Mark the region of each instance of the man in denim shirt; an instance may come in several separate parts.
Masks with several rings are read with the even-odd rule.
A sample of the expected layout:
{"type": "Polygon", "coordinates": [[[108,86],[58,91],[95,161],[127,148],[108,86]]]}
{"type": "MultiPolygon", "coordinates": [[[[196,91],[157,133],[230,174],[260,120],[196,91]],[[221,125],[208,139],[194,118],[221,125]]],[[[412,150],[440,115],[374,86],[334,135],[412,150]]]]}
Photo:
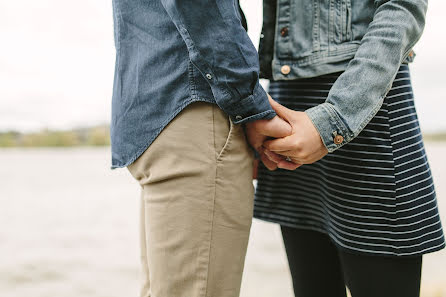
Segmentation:
{"type": "MultiPolygon", "coordinates": [[[[116,64],[113,93],[111,130],[112,144],[112,168],[127,167],[141,186],[141,256],[145,281],[140,296],[173,297],[189,297],[202,296],[225,297],[238,296],[252,216],[253,200],[252,171],[252,154],[240,124],[248,123],[250,140],[255,147],[259,148],[267,136],[282,137],[291,134],[291,127],[276,115],[270,104],[266,93],[259,83],[258,55],[242,25],[239,4],[234,0],[207,1],[203,0],[113,0],[116,64]]],[[[276,166],[262,154],[262,159],[271,166],[276,166]]]]}

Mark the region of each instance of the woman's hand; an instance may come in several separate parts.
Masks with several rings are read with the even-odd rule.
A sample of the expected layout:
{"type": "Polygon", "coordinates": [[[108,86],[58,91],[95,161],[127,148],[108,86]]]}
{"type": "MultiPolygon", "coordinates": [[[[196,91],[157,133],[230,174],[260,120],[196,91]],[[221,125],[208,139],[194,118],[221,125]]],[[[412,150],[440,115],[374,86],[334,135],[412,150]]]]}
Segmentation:
{"type": "Polygon", "coordinates": [[[281,105],[270,98],[270,102],[277,114],[291,125],[292,129],[291,135],[281,138],[265,141],[263,145],[266,154],[270,160],[275,162],[279,168],[293,170],[302,164],[311,164],[323,158],[328,152],[327,148],[324,145],[317,130],[310,119],[305,112],[300,112],[291,110],[281,105]],[[283,157],[287,158],[296,164],[293,164],[285,160],[283,157]]]}

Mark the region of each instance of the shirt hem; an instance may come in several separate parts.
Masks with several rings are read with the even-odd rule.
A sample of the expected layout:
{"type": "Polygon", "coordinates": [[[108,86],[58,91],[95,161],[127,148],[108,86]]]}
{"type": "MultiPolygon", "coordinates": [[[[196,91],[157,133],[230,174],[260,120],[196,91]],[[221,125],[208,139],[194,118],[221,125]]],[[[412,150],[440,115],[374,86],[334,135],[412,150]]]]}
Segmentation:
{"type": "Polygon", "coordinates": [[[261,215],[255,213],[254,218],[256,219],[278,224],[282,226],[304,230],[309,230],[314,231],[325,234],[329,237],[331,241],[336,247],[340,251],[352,254],[361,255],[380,257],[397,258],[405,258],[418,257],[427,254],[439,251],[446,247],[446,244],[443,240],[443,243],[439,245],[424,249],[424,250],[412,253],[409,255],[398,254],[393,252],[377,251],[369,250],[371,251],[360,251],[354,248],[346,246],[341,245],[336,239],[326,228],[322,227],[307,225],[303,222],[302,224],[298,224],[291,222],[285,222],[275,219],[263,214],[261,215]]]}
{"type": "Polygon", "coordinates": [[[130,165],[143,154],[158,136],[171,121],[185,108],[192,103],[197,102],[204,102],[214,104],[216,104],[216,102],[210,99],[198,98],[191,98],[181,105],[158,129],[151,138],[149,138],[145,145],[140,148],[129,160],[128,162],[124,163],[112,163],[110,169],[114,170],[115,169],[122,168],[126,167],[130,165]]]}

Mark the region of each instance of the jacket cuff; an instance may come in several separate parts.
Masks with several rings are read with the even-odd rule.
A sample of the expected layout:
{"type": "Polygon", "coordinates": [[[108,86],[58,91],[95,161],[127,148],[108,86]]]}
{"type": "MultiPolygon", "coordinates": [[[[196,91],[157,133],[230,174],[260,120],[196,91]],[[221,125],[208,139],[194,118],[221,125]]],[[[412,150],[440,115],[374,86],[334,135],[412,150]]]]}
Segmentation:
{"type": "Polygon", "coordinates": [[[220,106],[230,117],[234,124],[240,124],[254,121],[262,119],[270,119],[274,117],[276,113],[271,106],[269,102],[267,94],[263,88],[258,81],[257,81],[252,94],[242,99],[225,106],[220,106]]]}
{"type": "Polygon", "coordinates": [[[307,114],[318,131],[323,142],[329,153],[333,152],[337,149],[341,147],[353,139],[353,135],[346,126],[341,119],[333,106],[329,103],[326,102],[319,105],[306,110],[306,114],[307,114]]]}

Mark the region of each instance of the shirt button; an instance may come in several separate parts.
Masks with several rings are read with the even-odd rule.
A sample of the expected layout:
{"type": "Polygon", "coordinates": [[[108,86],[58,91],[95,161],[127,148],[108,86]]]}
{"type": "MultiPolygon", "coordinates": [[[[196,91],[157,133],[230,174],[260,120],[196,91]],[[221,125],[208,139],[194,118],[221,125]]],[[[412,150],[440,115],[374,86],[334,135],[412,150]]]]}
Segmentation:
{"type": "Polygon", "coordinates": [[[243,117],[239,115],[238,115],[234,118],[237,120],[241,120],[243,117]]]}
{"type": "Polygon", "coordinates": [[[206,74],[206,78],[210,80],[211,78],[212,80],[212,75],[208,73],[206,74]]]}
{"type": "Polygon", "coordinates": [[[289,74],[291,70],[290,66],[288,65],[283,65],[281,68],[281,73],[285,75],[289,74]]]}
{"type": "Polygon", "coordinates": [[[334,143],[336,144],[340,144],[344,141],[344,137],[340,135],[336,135],[334,138],[334,143]]]}
{"type": "Polygon", "coordinates": [[[282,37],[286,37],[288,34],[288,27],[283,27],[280,32],[280,33],[282,37]]]}

